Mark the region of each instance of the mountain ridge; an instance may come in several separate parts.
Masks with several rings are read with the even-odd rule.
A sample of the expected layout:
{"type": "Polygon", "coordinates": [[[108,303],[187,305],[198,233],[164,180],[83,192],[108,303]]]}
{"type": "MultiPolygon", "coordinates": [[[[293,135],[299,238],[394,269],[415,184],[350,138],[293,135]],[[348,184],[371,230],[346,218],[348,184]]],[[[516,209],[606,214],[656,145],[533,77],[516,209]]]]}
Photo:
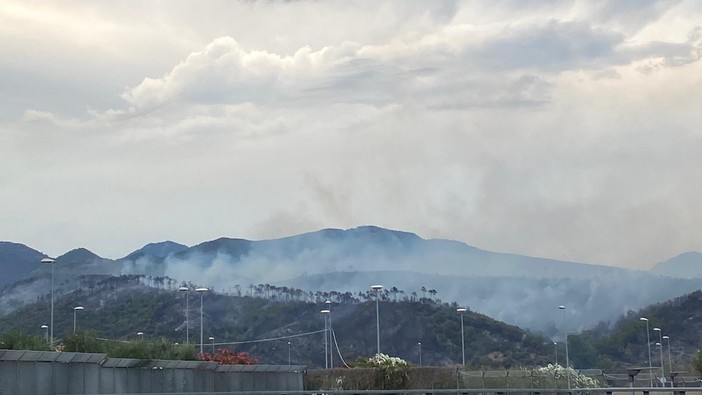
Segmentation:
{"type": "Polygon", "coordinates": [[[46,256],[46,255],[23,244],[6,241],[0,241],[0,272],[2,272],[2,276],[0,276],[0,288],[19,279],[24,278],[40,267],[40,260],[46,256]]]}
{"type": "Polygon", "coordinates": [[[694,251],[689,251],[680,254],[667,260],[654,265],[650,270],[650,272],[671,277],[692,278],[702,278],[702,253],[694,251]]]}
{"type": "Polygon", "coordinates": [[[125,257],[118,259],[121,260],[130,259],[135,260],[145,256],[161,258],[165,258],[170,255],[180,252],[188,248],[188,246],[167,240],[168,241],[149,243],[125,256],[125,257]]]}
{"type": "MultiPolygon", "coordinates": [[[[437,290],[440,298],[474,306],[478,311],[510,323],[556,336],[556,319],[549,304],[579,306],[574,309],[573,326],[582,328],[612,319],[627,310],[677,296],[695,289],[697,283],[683,278],[677,279],[643,271],[488,251],[458,241],[439,239],[424,239],[413,233],[385,229],[375,226],[364,226],[344,230],[332,228],[277,239],[257,240],[223,237],[189,247],[170,242],[151,243],[117,260],[102,258],[85,249],[73,250],[55,260],[57,294],[69,292],[79,286],[78,276],[86,274],[105,275],[144,275],[156,278],[165,277],[222,290],[259,284],[290,285],[309,290],[327,289],[360,290],[378,282],[410,292],[418,292],[423,285],[437,290]],[[375,273],[394,271],[395,275],[383,274],[380,278],[375,273]],[[324,273],[338,273],[326,277],[324,273]]],[[[0,289],[0,315],[8,313],[46,293],[49,279],[49,267],[45,264],[19,283],[15,282],[0,289]]]]}

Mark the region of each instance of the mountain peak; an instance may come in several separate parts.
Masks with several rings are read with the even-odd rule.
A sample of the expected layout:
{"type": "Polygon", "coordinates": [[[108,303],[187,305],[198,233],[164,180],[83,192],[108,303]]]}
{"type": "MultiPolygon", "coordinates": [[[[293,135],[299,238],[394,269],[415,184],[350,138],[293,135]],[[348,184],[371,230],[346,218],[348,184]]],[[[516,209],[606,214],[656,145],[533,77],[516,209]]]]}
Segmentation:
{"type": "Polygon", "coordinates": [[[373,225],[365,225],[347,229],[345,232],[351,235],[371,238],[380,241],[385,241],[396,240],[402,242],[414,242],[424,240],[414,233],[383,228],[373,225]]]}
{"type": "Polygon", "coordinates": [[[171,241],[150,243],[137,250],[133,251],[123,259],[131,259],[133,260],[143,256],[150,256],[160,258],[165,258],[172,254],[175,254],[187,250],[188,246],[171,241]]]}
{"type": "Polygon", "coordinates": [[[0,241],[0,270],[3,274],[0,278],[0,287],[3,286],[28,275],[33,271],[40,267],[40,260],[46,256],[46,255],[23,244],[16,243],[5,241],[0,241]]]}
{"type": "MultiPolygon", "coordinates": [[[[201,243],[189,249],[189,250],[198,251],[207,254],[222,253],[226,253],[234,257],[240,256],[248,252],[252,243],[250,240],[235,238],[222,237],[217,239],[201,243]]],[[[187,253],[189,251],[183,251],[183,253],[187,253]]]]}
{"type": "Polygon", "coordinates": [[[56,258],[56,260],[63,264],[81,263],[83,262],[97,260],[102,259],[102,258],[85,248],[80,247],[72,250],[56,258]]]}
{"type": "Polygon", "coordinates": [[[651,273],[673,277],[686,278],[702,278],[702,253],[694,251],[689,251],[678,255],[663,262],[661,262],[653,266],[650,270],[651,273]]]}

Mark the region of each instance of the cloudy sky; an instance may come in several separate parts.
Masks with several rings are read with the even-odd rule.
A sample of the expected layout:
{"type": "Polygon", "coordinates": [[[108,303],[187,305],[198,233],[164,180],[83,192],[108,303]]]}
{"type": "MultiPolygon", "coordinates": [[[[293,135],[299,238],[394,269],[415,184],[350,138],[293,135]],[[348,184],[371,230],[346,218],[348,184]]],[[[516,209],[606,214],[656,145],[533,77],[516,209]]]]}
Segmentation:
{"type": "Polygon", "coordinates": [[[330,227],[347,228],[367,224],[414,232],[425,238],[450,238],[491,250],[643,269],[687,250],[702,251],[702,1],[650,0],[575,1],[533,0],[439,1],[152,1],[148,2],[76,1],[47,2],[3,0],[0,11],[0,240],[20,242],[54,256],[81,245],[104,257],[119,258],[149,242],[171,240],[190,245],[223,236],[256,239],[272,238],[330,227]]]}

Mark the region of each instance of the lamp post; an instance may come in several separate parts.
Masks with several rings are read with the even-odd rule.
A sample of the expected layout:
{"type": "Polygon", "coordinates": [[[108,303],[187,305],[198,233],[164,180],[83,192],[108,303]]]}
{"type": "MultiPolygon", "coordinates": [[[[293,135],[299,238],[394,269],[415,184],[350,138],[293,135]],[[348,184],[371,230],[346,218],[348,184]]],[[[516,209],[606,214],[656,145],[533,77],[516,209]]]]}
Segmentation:
{"type": "Polygon", "coordinates": [[[380,285],[372,285],[371,288],[376,294],[376,319],[377,341],[377,353],[379,356],[380,352],[380,341],[379,318],[379,304],[380,292],[384,286],[380,285]]]}
{"type": "Polygon", "coordinates": [[[200,296],[200,349],[200,353],[203,353],[203,342],[204,344],[203,335],[204,331],[203,318],[203,298],[204,294],[209,290],[207,288],[199,287],[201,288],[196,288],[196,292],[201,295],[200,296]]]}
{"type": "Polygon", "coordinates": [[[325,309],[320,311],[324,318],[324,341],[325,353],[324,351],[325,357],[325,369],[328,369],[329,365],[328,364],[328,341],[327,330],[328,332],[327,316],[330,312],[331,311],[325,309]]]}
{"type": "Polygon", "coordinates": [[[335,344],[334,339],[332,323],[331,304],[331,300],[325,300],[326,309],[330,311],[328,315],[329,319],[329,367],[333,370],[333,360],[334,348],[335,344]]]}
{"type": "Polygon", "coordinates": [[[50,340],[49,345],[52,346],[53,344],[54,315],[54,274],[55,260],[51,258],[47,257],[48,258],[43,258],[40,262],[43,264],[47,264],[51,265],[51,301],[50,322],[50,340]]]}
{"type": "Polygon", "coordinates": [[[289,341],[287,342],[288,350],[288,364],[290,367],[291,363],[291,342],[289,341]]]}
{"type": "Polygon", "coordinates": [[[418,348],[419,364],[420,368],[422,365],[422,343],[420,342],[417,343],[418,348]]]}
{"type": "Polygon", "coordinates": [[[186,286],[182,286],[178,288],[179,293],[180,292],[185,293],[186,306],[184,311],[186,320],[186,344],[189,344],[189,288],[186,286]]]}
{"type": "Polygon", "coordinates": [[[670,341],[670,337],[666,335],[667,336],[663,336],[662,338],[667,340],[668,349],[669,363],[669,372],[672,372],[672,363],[671,352],[670,341]]]}
{"type": "Polygon", "coordinates": [[[662,336],[662,332],[661,328],[655,327],[652,330],[658,332],[659,336],[659,342],[658,342],[660,354],[661,372],[661,377],[665,377],[664,367],[663,360],[663,355],[662,342],[663,344],[662,336]]]}
{"type": "Polygon", "coordinates": [[[212,349],[212,353],[214,356],[215,352],[215,346],[214,342],[215,338],[212,336],[211,336],[207,339],[211,341],[212,349]]]}
{"type": "Polygon", "coordinates": [[[76,333],[77,311],[81,310],[85,310],[83,306],[76,306],[75,308],[74,306],[74,311],[73,328],[73,332],[74,334],[76,333]]]}
{"type": "MultiPolygon", "coordinates": [[[[662,347],[662,343],[658,342],[656,342],[655,345],[658,346],[660,354],[661,354],[661,365],[662,363],[662,355],[663,351],[662,347]]],[[[662,364],[661,366],[661,370],[663,371],[662,364]]],[[[662,375],[661,378],[664,378],[664,375],[662,375]]]]}
{"type": "Polygon", "coordinates": [[[464,332],[464,321],[463,317],[464,313],[468,310],[465,308],[457,308],[456,311],[460,314],[461,328],[461,334],[462,356],[462,364],[465,368],[465,353],[464,332]]]}
{"type": "Polygon", "coordinates": [[[570,380],[569,363],[568,340],[568,333],[566,325],[566,307],[563,305],[559,305],[557,308],[563,311],[563,327],[565,338],[565,345],[566,367],[566,374],[568,389],[572,388],[571,387],[570,380]]]}
{"type": "Polygon", "coordinates": [[[138,332],[137,333],[138,339],[139,341],[143,341],[143,339],[144,333],[140,331],[138,332]]]}
{"type": "MultiPolygon", "coordinates": [[[[644,317],[642,317],[641,316],[640,321],[644,321],[646,324],[647,345],[648,349],[648,355],[649,371],[649,375],[651,374],[652,370],[651,356],[650,343],[649,324],[649,320],[644,317]]],[[[650,386],[653,387],[653,379],[651,375],[650,378],[650,386]]]]}
{"type": "Polygon", "coordinates": [[[40,328],[44,329],[45,335],[45,340],[48,344],[48,336],[49,338],[48,331],[48,325],[44,324],[40,326],[42,327],[40,328]]]}
{"type": "Polygon", "coordinates": [[[557,342],[553,342],[554,348],[555,363],[557,366],[558,362],[558,355],[557,342]]]}

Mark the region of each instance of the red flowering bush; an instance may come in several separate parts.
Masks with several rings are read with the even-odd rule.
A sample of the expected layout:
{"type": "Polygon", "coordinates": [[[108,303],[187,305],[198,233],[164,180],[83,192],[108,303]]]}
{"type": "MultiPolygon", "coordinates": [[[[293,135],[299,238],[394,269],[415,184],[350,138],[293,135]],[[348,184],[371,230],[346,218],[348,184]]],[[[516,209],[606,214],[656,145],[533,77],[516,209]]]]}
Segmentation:
{"type": "Polygon", "coordinates": [[[246,352],[234,352],[227,349],[219,349],[214,355],[206,353],[198,353],[198,359],[202,361],[212,361],[219,364],[234,365],[253,365],[258,363],[258,360],[252,357],[246,352]]]}

